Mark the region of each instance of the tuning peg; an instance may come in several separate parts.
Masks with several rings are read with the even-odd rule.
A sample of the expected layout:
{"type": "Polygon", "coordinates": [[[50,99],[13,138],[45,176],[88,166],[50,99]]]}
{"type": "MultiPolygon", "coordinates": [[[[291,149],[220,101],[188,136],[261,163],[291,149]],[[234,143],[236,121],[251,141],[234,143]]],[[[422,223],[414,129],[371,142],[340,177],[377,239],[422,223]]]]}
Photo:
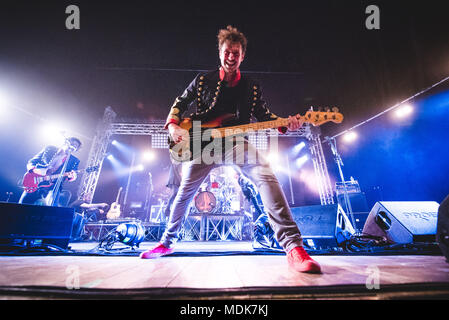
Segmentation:
{"type": "Polygon", "coordinates": [[[339,110],[337,107],[334,107],[333,106],[332,111],[336,113],[340,111],[339,110]]]}
{"type": "Polygon", "coordinates": [[[328,107],[326,108],[325,109],[326,112],[330,112],[330,108],[328,107]]]}
{"type": "Polygon", "coordinates": [[[310,106],[309,111],[314,111],[313,108],[313,106],[310,106]]]}

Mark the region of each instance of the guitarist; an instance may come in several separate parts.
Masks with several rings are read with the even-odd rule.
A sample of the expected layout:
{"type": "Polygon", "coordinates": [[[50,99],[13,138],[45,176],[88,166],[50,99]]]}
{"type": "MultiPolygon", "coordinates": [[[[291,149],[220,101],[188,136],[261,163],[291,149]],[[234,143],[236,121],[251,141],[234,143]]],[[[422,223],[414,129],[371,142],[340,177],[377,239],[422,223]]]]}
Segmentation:
{"type": "MultiPolygon", "coordinates": [[[[79,150],[82,144],[78,138],[74,137],[69,137],[62,146],[58,147],[54,146],[47,146],[27,162],[27,170],[42,176],[49,175],[60,174],[66,161],[67,165],[65,170],[68,174],[67,179],[70,182],[76,181],[77,176],[75,170],[77,170],[80,160],[71,154],[69,155],[70,151],[73,153],[79,150]]],[[[53,188],[53,184],[52,186],[40,187],[36,191],[31,193],[23,192],[18,202],[22,204],[42,204],[45,198],[53,188]]],[[[57,189],[55,197],[57,197],[62,188],[62,183],[58,191],[57,189]]]]}
{"type": "MultiPolygon", "coordinates": [[[[181,96],[177,97],[169,113],[165,126],[174,142],[178,143],[187,137],[188,132],[179,126],[183,114],[192,103],[196,104],[196,113],[190,115],[191,120],[209,121],[225,114],[235,114],[234,122],[224,126],[244,124],[248,124],[253,116],[259,121],[276,120],[277,116],[268,110],[267,103],[263,100],[260,85],[250,78],[240,72],[240,65],[244,60],[247,44],[247,38],[242,33],[231,26],[218,32],[218,51],[221,65],[219,69],[211,72],[198,74],[181,96]]],[[[301,234],[293,218],[284,194],[268,162],[260,156],[252,145],[244,139],[244,154],[246,162],[238,165],[244,174],[254,182],[259,191],[278,241],[287,254],[289,265],[295,270],[301,272],[321,272],[319,264],[311,258],[303,248],[301,234]]],[[[154,248],[142,253],[140,257],[144,259],[155,258],[172,253],[174,244],[177,240],[183,218],[186,214],[191,200],[206,176],[217,164],[208,164],[201,160],[199,164],[197,160],[184,163],[182,180],[179,190],[172,207],[168,224],[159,244],[154,248]]],[[[279,131],[296,130],[302,126],[303,122],[299,114],[295,116],[289,116],[288,128],[280,128],[279,131]]],[[[224,158],[228,159],[234,155],[235,146],[230,150],[224,150],[224,158]]]]}

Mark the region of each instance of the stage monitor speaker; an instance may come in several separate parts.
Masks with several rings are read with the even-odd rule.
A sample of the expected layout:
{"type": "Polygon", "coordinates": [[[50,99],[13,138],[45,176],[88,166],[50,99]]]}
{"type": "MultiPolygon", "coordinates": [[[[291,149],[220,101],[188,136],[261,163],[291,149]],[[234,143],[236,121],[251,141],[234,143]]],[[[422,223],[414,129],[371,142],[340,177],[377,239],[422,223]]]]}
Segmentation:
{"type": "Polygon", "coordinates": [[[70,240],[74,215],[74,208],[62,207],[55,207],[34,205],[10,203],[0,202],[0,243],[7,246],[20,244],[32,246],[47,245],[53,245],[66,250],[70,240]]]}
{"type": "Polygon", "coordinates": [[[363,234],[384,237],[391,243],[435,242],[438,208],[438,203],[433,201],[420,201],[416,202],[412,201],[393,201],[395,202],[382,201],[375,204],[371,210],[363,229],[363,234]]]}
{"type": "Polygon", "coordinates": [[[297,207],[291,208],[293,218],[299,228],[303,238],[304,244],[309,247],[317,249],[338,247],[341,243],[349,238],[355,231],[348,217],[339,204],[334,204],[330,205],[320,205],[297,207]]]}

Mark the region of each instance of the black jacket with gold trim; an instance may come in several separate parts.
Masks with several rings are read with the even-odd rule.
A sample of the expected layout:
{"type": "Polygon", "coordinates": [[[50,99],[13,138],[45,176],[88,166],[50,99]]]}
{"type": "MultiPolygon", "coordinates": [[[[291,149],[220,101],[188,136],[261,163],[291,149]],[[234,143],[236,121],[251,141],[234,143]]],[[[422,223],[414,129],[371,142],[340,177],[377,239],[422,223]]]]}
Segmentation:
{"type": "Polygon", "coordinates": [[[235,114],[235,119],[226,125],[237,125],[250,123],[253,117],[259,121],[276,120],[278,117],[269,110],[266,103],[262,97],[262,91],[258,82],[241,73],[241,79],[235,87],[229,88],[225,81],[220,80],[219,74],[219,70],[198,74],[195,78],[185,90],[182,95],[176,98],[167,118],[166,127],[171,123],[179,123],[185,113],[192,105],[196,107],[196,111],[188,116],[194,120],[209,121],[221,115],[230,113],[235,114]]]}

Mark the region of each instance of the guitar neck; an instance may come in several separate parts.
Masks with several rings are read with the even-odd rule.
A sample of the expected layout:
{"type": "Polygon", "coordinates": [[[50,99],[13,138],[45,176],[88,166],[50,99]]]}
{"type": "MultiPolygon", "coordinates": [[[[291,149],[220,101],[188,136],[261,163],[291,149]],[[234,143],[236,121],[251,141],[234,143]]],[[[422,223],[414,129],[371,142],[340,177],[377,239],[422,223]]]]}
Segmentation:
{"type": "Polygon", "coordinates": [[[288,119],[284,118],[277,118],[279,119],[268,121],[251,123],[249,124],[226,127],[213,129],[218,131],[220,133],[215,135],[212,131],[212,136],[215,137],[219,136],[224,138],[229,136],[236,135],[250,131],[255,131],[275,128],[288,126],[288,119]]]}
{"type": "MultiPolygon", "coordinates": [[[[57,178],[61,175],[59,174],[52,174],[54,175],[45,176],[45,179],[48,180],[52,180],[57,178]]],[[[79,173],[83,171],[85,170],[77,170],[74,172],[79,173]]],[[[69,176],[67,175],[71,172],[66,172],[62,175],[67,176],[69,176]]]]}

